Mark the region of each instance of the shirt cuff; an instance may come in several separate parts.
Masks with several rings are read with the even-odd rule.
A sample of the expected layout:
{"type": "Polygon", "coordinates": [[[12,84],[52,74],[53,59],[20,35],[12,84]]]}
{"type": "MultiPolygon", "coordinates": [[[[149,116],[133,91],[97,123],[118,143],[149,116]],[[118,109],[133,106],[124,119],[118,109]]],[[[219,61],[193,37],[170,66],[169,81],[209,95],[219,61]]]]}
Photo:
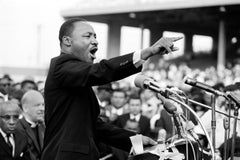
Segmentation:
{"type": "Polygon", "coordinates": [[[141,57],[141,50],[137,50],[139,51],[135,51],[133,54],[133,63],[137,69],[139,67],[145,63],[145,60],[142,60],[141,57]]]}

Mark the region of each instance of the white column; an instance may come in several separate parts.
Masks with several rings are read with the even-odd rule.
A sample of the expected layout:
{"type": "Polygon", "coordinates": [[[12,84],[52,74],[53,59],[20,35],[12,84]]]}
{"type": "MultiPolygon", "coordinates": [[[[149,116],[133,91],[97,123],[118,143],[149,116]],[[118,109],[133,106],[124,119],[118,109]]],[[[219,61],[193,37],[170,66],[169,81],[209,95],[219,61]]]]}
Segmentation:
{"type": "Polygon", "coordinates": [[[141,37],[140,46],[142,50],[143,48],[144,43],[143,45],[144,42],[144,25],[142,24],[140,25],[141,31],[141,37]]]}
{"type": "Polygon", "coordinates": [[[218,46],[218,53],[217,66],[217,70],[219,71],[223,68],[225,68],[225,64],[226,48],[226,44],[225,29],[225,24],[224,20],[220,20],[219,27],[219,31],[218,46]]]}

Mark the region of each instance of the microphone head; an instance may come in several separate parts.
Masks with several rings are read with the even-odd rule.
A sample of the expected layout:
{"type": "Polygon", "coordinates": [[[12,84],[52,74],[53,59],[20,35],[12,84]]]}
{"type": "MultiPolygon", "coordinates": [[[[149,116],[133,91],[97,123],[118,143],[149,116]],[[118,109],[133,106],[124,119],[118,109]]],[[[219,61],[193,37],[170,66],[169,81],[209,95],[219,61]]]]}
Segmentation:
{"type": "Polygon", "coordinates": [[[192,85],[196,83],[196,80],[187,76],[185,76],[183,80],[184,82],[184,83],[192,85]]]}
{"type": "Polygon", "coordinates": [[[144,89],[147,87],[144,86],[147,80],[148,82],[149,80],[149,78],[147,76],[140,74],[138,75],[137,75],[134,81],[135,86],[140,88],[144,89]]]}
{"type": "Polygon", "coordinates": [[[171,102],[169,102],[171,101],[166,99],[164,103],[164,108],[168,113],[173,114],[177,111],[177,107],[171,102]]]}

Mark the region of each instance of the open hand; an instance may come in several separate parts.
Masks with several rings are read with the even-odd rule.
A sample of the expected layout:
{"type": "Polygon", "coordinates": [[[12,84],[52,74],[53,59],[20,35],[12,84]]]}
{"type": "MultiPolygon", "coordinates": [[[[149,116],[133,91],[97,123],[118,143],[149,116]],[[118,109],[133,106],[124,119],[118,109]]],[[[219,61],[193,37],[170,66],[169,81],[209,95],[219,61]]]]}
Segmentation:
{"type": "Polygon", "coordinates": [[[146,136],[143,136],[142,134],[142,139],[143,145],[157,145],[157,142],[150,138],[146,136]]]}

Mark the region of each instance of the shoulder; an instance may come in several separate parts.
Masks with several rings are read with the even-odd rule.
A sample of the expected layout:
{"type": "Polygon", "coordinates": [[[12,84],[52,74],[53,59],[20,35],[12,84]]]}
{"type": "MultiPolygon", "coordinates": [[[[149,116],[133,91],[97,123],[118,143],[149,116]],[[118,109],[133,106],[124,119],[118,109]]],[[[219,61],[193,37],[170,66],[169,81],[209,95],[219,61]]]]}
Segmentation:
{"type": "Polygon", "coordinates": [[[28,125],[24,117],[20,119],[17,124],[17,129],[24,129],[25,130],[28,126],[26,125],[28,125]]]}
{"type": "Polygon", "coordinates": [[[23,130],[17,129],[16,129],[14,133],[16,139],[22,141],[27,141],[27,136],[23,130]]]}
{"type": "Polygon", "coordinates": [[[128,113],[126,113],[121,115],[120,114],[119,119],[125,119],[130,117],[130,114],[128,113]]]}
{"type": "Polygon", "coordinates": [[[72,60],[75,61],[80,61],[80,59],[73,55],[69,54],[61,53],[60,55],[51,59],[51,64],[57,64],[61,63],[59,64],[64,63],[72,60]]]}
{"type": "Polygon", "coordinates": [[[143,115],[142,114],[140,118],[145,121],[149,121],[150,123],[150,119],[147,117],[143,115]]]}

